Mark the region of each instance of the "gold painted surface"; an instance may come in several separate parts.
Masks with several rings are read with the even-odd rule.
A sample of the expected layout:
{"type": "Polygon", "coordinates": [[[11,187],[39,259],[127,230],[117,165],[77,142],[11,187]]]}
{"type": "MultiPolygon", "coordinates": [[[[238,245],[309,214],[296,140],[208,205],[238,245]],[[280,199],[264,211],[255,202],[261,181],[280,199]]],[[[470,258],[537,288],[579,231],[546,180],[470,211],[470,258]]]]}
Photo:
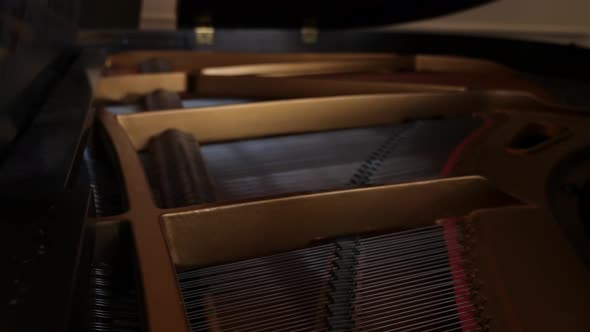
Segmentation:
{"type": "Polygon", "coordinates": [[[189,91],[188,81],[189,77],[184,73],[131,74],[104,76],[97,80],[97,84],[94,90],[95,99],[105,101],[132,101],[137,98],[158,89],[179,92],[189,92],[201,97],[232,97],[255,98],[293,98],[316,97],[352,94],[382,93],[426,92],[449,91],[464,91],[466,87],[449,85],[418,84],[406,83],[387,83],[354,81],[320,80],[293,78],[287,80],[272,76],[330,73],[339,72],[348,72],[358,70],[385,70],[389,67],[394,66],[390,61],[380,60],[368,60],[360,62],[343,61],[326,63],[322,62],[277,64],[269,65],[252,65],[231,67],[206,68],[200,75],[196,76],[197,83],[195,91],[189,91]],[[245,75],[252,75],[264,74],[265,78],[245,75]]]}
{"type": "MultiPolygon", "coordinates": [[[[201,143],[205,143],[288,134],[390,124],[412,119],[475,113],[488,113],[509,114],[516,129],[527,119],[560,123],[566,128],[576,127],[579,134],[585,134],[584,127],[590,113],[583,109],[576,110],[543,103],[527,94],[485,93],[460,93],[382,94],[299,99],[282,101],[264,102],[225,106],[118,115],[117,119],[128,135],[135,149],[142,150],[149,138],[167,129],[174,128],[193,133],[201,143]]],[[[503,132],[497,135],[508,137],[503,142],[493,141],[497,145],[501,143],[501,153],[505,153],[505,146],[514,133],[510,132],[503,132]]]]}
{"type": "Polygon", "coordinates": [[[347,61],[351,60],[370,61],[375,60],[395,63],[398,68],[405,70],[423,72],[427,71],[444,72],[490,72],[501,73],[514,72],[510,68],[487,60],[453,56],[429,55],[404,55],[377,53],[283,53],[279,54],[265,53],[220,53],[188,51],[129,51],[110,56],[107,61],[113,67],[122,67],[135,68],[143,61],[153,58],[165,59],[178,71],[197,71],[208,67],[231,66],[285,62],[347,61]]]}
{"type": "MultiPolygon", "coordinates": [[[[281,77],[309,75],[363,72],[376,72],[389,73],[407,69],[407,63],[394,58],[395,59],[371,59],[339,60],[311,62],[291,62],[250,64],[234,66],[210,67],[201,69],[201,74],[209,76],[236,76],[253,75],[269,77],[281,77]]],[[[468,73],[501,73],[508,74],[514,72],[507,67],[483,60],[455,57],[447,57],[423,55],[415,56],[414,72],[438,72],[443,73],[447,72],[468,73]]]]}
{"type": "MultiPolygon", "coordinates": [[[[393,72],[397,71],[442,72],[513,73],[509,68],[484,60],[456,57],[423,55],[413,56],[404,56],[385,54],[265,54],[246,53],[242,54],[191,52],[131,52],[112,56],[108,61],[111,66],[117,68],[127,67],[131,69],[136,68],[140,62],[153,58],[162,59],[170,63],[175,70],[184,72],[189,75],[198,75],[197,92],[199,96],[266,98],[290,98],[313,97],[349,94],[407,92],[457,91],[466,90],[463,86],[422,84],[359,82],[339,82],[298,79],[294,81],[251,79],[254,77],[234,77],[230,79],[226,76],[252,76],[277,77],[358,72],[393,72]]],[[[165,73],[163,74],[144,74],[107,76],[100,83],[95,95],[98,100],[117,101],[135,95],[149,93],[156,89],[164,89],[172,91],[187,91],[187,77],[176,76],[180,73],[165,73]]]]}
{"type": "Polygon", "coordinates": [[[507,74],[514,73],[514,71],[508,67],[491,61],[481,59],[453,56],[420,55],[419,55],[415,56],[415,64],[414,71],[419,72],[446,72],[469,73],[502,73],[507,74]]]}
{"type": "Polygon", "coordinates": [[[546,210],[526,206],[500,209],[476,212],[470,217],[468,222],[473,230],[473,240],[471,246],[475,266],[482,282],[480,292],[488,298],[485,314],[491,317],[491,331],[545,332],[562,331],[588,331],[588,313],[590,309],[590,270],[575,253],[564,237],[559,226],[546,210]]]}
{"type": "Polygon", "coordinates": [[[135,68],[143,61],[154,58],[164,59],[172,65],[175,70],[192,72],[208,67],[231,66],[253,64],[273,63],[282,62],[315,62],[319,61],[378,60],[394,61],[403,65],[403,67],[409,69],[414,67],[414,56],[403,56],[394,54],[374,53],[271,53],[223,53],[207,52],[185,51],[132,51],[113,55],[108,60],[112,67],[122,67],[135,68]]]}
{"type": "Polygon", "coordinates": [[[186,92],[194,94],[199,97],[232,97],[270,99],[303,98],[354,94],[385,93],[432,92],[451,92],[464,91],[465,87],[460,86],[404,83],[388,83],[353,81],[321,80],[294,78],[287,79],[272,77],[208,75],[200,75],[189,78],[187,74],[177,73],[139,74],[131,74],[100,77],[94,89],[94,98],[100,101],[136,101],[140,97],[159,89],[177,92],[186,92]],[[196,79],[195,88],[189,86],[188,82],[190,78],[196,79]]]}
{"type": "MultiPolygon", "coordinates": [[[[318,238],[363,231],[384,230],[423,226],[440,218],[464,215],[478,209],[511,205],[517,202],[502,192],[539,206],[545,206],[545,179],[552,166],[566,154],[590,143],[588,111],[545,104],[527,95],[510,93],[450,93],[369,95],[307,99],[114,116],[103,111],[98,115],[113,143],[121,165],[129,202],[129,211],[120,216],[107,218],[130,221],[137,249],[150,331],[188,331],[176,279],[175,268],[242,258],[305,245],[318,238]],[[180,209],[162,210],[156,207],[142,166],[136,152],[144,147],[149,137],[169,128],[177,128],[194,134],[203,143],[254,137],[394,123],[413,118],[472,113],[487,113],[495,122],[494,126],[466,147],[452,176],[476,174],[489,178],[489,182],[479,177],[455,178],[389,186],[269,199],[263,201],[186,207],[180,209]],[[555,124],[567,128],[570,136],[526,155],[517,155],[506,152],[506,146],[515,134],[531,121],[555,124]]],[[[526,234],[526,229],[520,229],[519,234],[526,234]]],[[[511,322],[511,328],[520,324],[511,322]]],[[[495,241],[502,241],[499,234],[495,241]]]]}
{"type": "Polygon", "coordinates": [[[399,93],[456,92],[466,91],[465,87],[461,86],[405,83],[389,83],[342,80],[322,80],[299,78],[289,78],[246,76],[213,76],[201,75],[197,77],[196,94],[203,97],[234,97],[260,99],[275,99],[320,97],[344,95],[399,93]]]}
{"type": "Polygon", "coordinates": [[[130,223],[136,250],[142,284],[147,323],[151,332],[165,332],[169,331],[188,332],[189,328],[177,283],[175,268],[172,263],[159,221],[160,211],[153,202],[151,191],[138,156],[113,115],[101,109],[99,113],[99,119],[112,142],[119,160],[126,189],[129,206],[129,211],[121,216],[130,223]]]}
{"type": "Polygon", "coordinates": [[[440,115],[455,115],[488,110],[485,94],[458,94],[409,94],[367,95],[301,99],[286,101],[264,102],[229,106],[130,114],[117,116],[118,121],[127,133],[136,150],[143,149],[150,137],[170,128],[174,128],[193,133],[199,142],[206,143],[267,136],[358,127],[383,125],[397,123],[407,119],[424,118],[440,115]]]}
{"type": "Polygon", "coordinates": [[[187,90],[187,74],[179,72],[172,73],[160,73],[152,74],[130,75],[107,76],[99,79],[96,84],[93,94],[94,98],[98,100],[111,101],[118,101],[127,98],[131,98],[150,93],[156,90],[161,89],[177,92],[182,92],[187,90]]]}
{"type": "Polygon", "coordinates": [[[183,267],[214,264],[304,247],[313,241],[363,232],[398,230],[429,225],[437,219],[465,215],[477,209],[517,204],[515,200],[495,190],[485,179],[478,177],[464,177],[332,192],[315,194],[201,209],[193,212],[170,214],[162,216],[172,257],[176,266],[183,267]]]}
{"type": "Polygon", "coordinates": [[[235,66],[212,67],[201,69],[201,75],[212,76],[239,76],[252,75],[272,77],[282,77],[306,75],[343,73],[360,72],[390,72],[402,69],[404,64],[390,59],[378,60],[335,61],[313,62],[285,63],[272,63],[256,64],[235,66]]]}

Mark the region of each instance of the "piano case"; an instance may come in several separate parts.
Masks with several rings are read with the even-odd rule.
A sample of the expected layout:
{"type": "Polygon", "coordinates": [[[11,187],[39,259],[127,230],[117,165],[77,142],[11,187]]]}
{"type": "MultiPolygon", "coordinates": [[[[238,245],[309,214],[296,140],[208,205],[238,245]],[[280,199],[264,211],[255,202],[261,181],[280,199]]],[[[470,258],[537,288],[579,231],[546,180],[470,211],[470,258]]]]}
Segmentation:
{"type": "MultiPolygon", "coordinates": [[[[74,25],[44,33],[41,25],[16,38],[52,52],[28,72],[7,72],[3,86],[22,92],[2,109],[6,130],[1,142],[2,211],[7,217],[3,254],[9,271],[2,287],[6,290],[5,328],[9,331],[463,331],[587,331],[590,305],[590,141],[588,108],[564,102],[587,81],[586,50],[534,43],[470,37],[401,34],[365,31],[359,27],[419,19],[477,5],[481,1],[420,1],[416,3],[365,2],[362,6],[331,2],[271,2],[179,1],[177,32],[97,32],[59,39],[75,30],[74,25]],[[563,83],[557,91],[549,83],[557,75],[563,83]]],[[[74,1],[52,6],[30,1],[24,9],[5,7],[17,22],[31,22],[42,16],[73,19],[74,1]]]]}

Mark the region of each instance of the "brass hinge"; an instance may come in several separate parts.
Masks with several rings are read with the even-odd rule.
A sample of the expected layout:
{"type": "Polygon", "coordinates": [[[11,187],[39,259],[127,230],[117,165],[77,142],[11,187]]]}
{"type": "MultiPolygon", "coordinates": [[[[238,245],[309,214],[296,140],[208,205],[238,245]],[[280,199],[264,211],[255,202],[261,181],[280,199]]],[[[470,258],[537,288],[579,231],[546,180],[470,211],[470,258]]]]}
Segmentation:
{"type": "Polygon", "coordinates": [[[319,28],[318,30],[316,23],[315,25],[315,20],[306,20],[303,25],[300,31],[301,36],[301,40],[303,44],[316,44],[319,38],[319,28]]]}
{"type": "Polygon", "coordinates": [[[211,23],[212,19],[208,16],[197,17],[197,27],[194,28],[195,33],[196,43],[199,45],[212,45],[214,42],[214,35],[215,31],[211,23]]]}

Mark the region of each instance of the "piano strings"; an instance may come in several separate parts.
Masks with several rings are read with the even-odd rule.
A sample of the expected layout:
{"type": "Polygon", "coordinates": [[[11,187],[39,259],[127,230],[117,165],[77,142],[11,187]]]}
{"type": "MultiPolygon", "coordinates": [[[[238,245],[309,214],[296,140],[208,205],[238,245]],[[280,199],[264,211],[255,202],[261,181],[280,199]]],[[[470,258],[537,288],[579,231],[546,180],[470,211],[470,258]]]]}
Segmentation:
{"type": "Polygon", "coordinates": [[[464,260],[461,245],[451,245],[445,237],[448,227],[436,225],[413,230],[367,237],[348,237],[334,240],[330,243],[278,254],[241,261],[179,272],[178,279],[189,321],[193,331],[459,331],[483,331],[472,299],[472,288],[463,271],[452,268],[451,263],[464,260]]]}

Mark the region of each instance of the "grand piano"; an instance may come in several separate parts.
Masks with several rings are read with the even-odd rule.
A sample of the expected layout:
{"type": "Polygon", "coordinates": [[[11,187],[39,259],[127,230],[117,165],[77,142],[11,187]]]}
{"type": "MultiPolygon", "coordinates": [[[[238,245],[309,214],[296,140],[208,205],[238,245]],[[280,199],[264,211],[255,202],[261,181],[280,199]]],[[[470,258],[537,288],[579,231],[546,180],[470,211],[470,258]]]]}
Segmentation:
{"type": "Polygon", "coordinates": [[[400,2],[368,1],[353,6],[337,2],[179,1],[177,31],[79,31],[77,22],[80,3],[73,1],[2,1],[2,64],[0,97],[0,212],[3,216],[1,317],[3,331],[463,331],[587,331],[590,300],[590,116],[587,95],[590,51],[584,48],[518,40],[420,33],[372,31],[363,28],[439,15],[484,3],[469,0],[400,2]]]}

